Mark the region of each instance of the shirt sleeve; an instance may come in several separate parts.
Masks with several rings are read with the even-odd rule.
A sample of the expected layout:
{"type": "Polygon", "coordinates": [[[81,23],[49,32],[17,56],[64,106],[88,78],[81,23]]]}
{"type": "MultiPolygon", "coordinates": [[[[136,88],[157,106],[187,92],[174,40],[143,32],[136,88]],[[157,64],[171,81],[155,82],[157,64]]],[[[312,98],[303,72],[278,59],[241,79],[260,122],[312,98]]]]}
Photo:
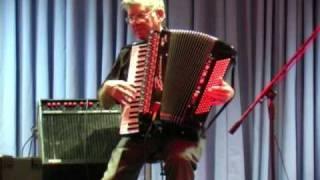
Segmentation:
{"type": "Polygon", "coordinates": [[[110,72],[106,78],[105,81],[108,80],[126,80],[127,78],[127,72],[129,63],[129,59],[130,49],[129,47],[124,47],[120,52],[117,59],[112,68],[110,72]]]}
{"type": "Polygon", "coordinates": [[[104,108],[108,108],[113,104],[115,103],[113,99],[108,95],[107,94],[104,87],[104,83],[108,80],[125,80],[127,79],[127,75],[129,60],[130,48],[128,47],[126,47],[122,49],[121,50],[116,61],[113,66],[110,72],[104,81],[101,85],[98,91],[98,98],[100,102],[100,103],[104,108]]]}

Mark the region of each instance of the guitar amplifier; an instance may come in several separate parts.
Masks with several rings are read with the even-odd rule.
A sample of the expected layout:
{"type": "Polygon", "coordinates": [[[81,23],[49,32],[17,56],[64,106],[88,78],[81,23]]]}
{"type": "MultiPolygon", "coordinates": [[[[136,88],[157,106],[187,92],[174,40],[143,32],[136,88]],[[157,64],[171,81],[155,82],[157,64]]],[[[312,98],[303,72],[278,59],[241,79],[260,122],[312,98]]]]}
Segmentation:
{"type": "Polygon", "coordinates": [[[109,159],[112,151],[120,139],[119,132],[119,128],[120,108],[115,108],[106,110],[101,108],[97,100],[49,100],[41,100],[38,107],[38,115],[39,143],[40,154],[43,164],[57,164],[62,163],[64,164],[73,163],[77,164],[82,163],[106,163],[109,159]]]}

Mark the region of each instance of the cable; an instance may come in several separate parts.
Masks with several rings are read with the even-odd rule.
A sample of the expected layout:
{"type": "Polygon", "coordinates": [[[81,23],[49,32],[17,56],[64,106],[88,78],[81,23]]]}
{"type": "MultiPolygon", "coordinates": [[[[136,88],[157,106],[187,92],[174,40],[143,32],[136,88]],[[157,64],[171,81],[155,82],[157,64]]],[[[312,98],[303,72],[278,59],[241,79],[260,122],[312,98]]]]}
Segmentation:
{"type": "Polygon", "coordinates": [[[28,157],[31,157],[31,152],[34,140],[34,138],[31,138],[30,145],[29,146],[28,157]]]}
{"type": "Polygon", "coordinates": [[[289,178],[287,170],[285,164],[284,165],[283,155],[278,142],[277,139],[278,138],[274,135],[272,136],[274,137],[273,140],[275,141],[277,149],[280,155],[280,157],[281,163],[285,173],[287,180],[290,180],[290,178],[289,178]]]}
{"type": "Polygon", "coordinates": [[[32,134],[31,135],[26,141],[23,145],[20,152],[22,157],[23,157],[24,150],[29,142],[30,142],[29,153],[28,151],[28,156],[29,158],[31,153],[32,141],[33,143],[35,136],[36,138],[35,134],[36,136],[37,129],[36,127],[32,127],[31,130],[32,134]]]}
{"type": "Polygon", "coordinates": [[[33,135],[31,135],[26,141],[23,145],[20,152],[21,154],[22,157],[23,155],[24,149],[29,142],[30,140],[32,142],[33,135]]]}

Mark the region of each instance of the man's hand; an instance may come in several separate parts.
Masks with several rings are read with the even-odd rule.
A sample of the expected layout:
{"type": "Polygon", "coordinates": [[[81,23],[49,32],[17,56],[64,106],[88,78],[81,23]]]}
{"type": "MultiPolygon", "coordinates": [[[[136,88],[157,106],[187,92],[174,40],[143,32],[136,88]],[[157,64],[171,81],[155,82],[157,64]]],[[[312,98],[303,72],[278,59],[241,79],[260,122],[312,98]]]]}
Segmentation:
{"type": "Polygon", "coordinates": [[[231,99],[234,95],[234,91],[232,87],[226,82],[222,79],[220,79],[219,85],[216,85],[209,88],[210,96],[209,98],[212,99],[214,105],[219,105],[223,104],[231,99]]]}
{"type": "Polygon", "coordinates": [[[126,105],[132,101],[135,97],[136,91],[132,84],[122,80],[109,80],[104,83],[105,92],[117,102],[121,104],[122,105],[126,105]]]}

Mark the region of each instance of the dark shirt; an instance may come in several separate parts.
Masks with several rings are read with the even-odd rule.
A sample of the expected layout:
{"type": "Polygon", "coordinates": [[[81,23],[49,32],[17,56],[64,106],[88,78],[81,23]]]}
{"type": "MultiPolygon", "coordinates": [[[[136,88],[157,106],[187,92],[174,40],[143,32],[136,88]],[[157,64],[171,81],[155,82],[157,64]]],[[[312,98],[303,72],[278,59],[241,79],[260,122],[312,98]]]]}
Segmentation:
{"type": "Polygon", "coordinates": [[[120,52],[114,65],[113,66],[111,71],[107,77],[105,81],[108,80],[126,80],[128,75],[129,62],[130,58],[130,54],[132,45],[130,45],[122,48],[120,52]]]}

